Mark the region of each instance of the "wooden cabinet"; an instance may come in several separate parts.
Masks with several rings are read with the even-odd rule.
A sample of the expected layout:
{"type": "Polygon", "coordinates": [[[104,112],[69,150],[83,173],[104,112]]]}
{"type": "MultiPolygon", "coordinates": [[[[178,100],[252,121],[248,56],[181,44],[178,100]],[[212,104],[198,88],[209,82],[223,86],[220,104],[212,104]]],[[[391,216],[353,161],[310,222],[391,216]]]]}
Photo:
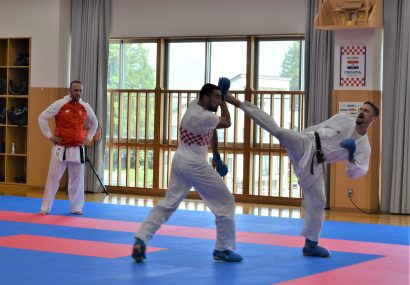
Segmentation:
{"type": "Polygon", "coordinates": [[[28,118],[28,110],[30,78],[30,52],[31,38],[0,38],[0,183],[26,183],[27,166],[28,118]]]}
{"type": "Polygon", "coordinates": [[[314,21],[315,27],[319,29],[333,30],[342,29],[378,29],[382,28],[383,16],[383,0],[319,0],[320,7],[314,21]]]}

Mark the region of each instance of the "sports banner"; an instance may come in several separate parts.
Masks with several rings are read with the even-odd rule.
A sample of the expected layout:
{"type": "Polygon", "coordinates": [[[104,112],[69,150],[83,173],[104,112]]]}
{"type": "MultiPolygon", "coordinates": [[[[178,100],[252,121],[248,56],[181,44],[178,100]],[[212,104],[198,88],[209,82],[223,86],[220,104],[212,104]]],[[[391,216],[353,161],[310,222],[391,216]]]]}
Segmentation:
{"type": "Polygon", "coordinates": [[[340,49],[340,86],[366,86],[366,46],[342,46],[340,49]]]}

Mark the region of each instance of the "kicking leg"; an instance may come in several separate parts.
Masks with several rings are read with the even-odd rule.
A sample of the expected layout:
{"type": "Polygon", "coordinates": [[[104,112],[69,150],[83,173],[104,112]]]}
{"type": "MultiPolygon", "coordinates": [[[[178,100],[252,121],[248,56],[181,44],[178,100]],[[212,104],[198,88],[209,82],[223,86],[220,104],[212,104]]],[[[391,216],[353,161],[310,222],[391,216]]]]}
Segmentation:
{"type": "Polygon", "coordinates": [[[282,146],[287,149],[288,152],[293,164],[296,165],[303,156],[305,152],[304,145],[305,147],[304,139],[304,135],[296,131],[282,128],[278,126],[272,117],[268,114],[253,104],[247,101],[243,102],[228,93],[226,100],[229,103],[239,108],[245,112],[255,123],[267,131],[273,136],[277,138],[282,146]]]}

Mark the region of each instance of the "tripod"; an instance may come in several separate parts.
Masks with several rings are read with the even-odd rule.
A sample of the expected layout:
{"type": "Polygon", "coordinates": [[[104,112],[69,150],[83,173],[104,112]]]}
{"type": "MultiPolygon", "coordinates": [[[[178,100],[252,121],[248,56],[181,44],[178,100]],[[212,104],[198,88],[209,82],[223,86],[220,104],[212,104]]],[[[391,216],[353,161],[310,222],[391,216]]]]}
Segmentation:
{"type": "Polygon", "coordinates": [[[107,195],[109,195],[109,193],[106,187],[103,183],[99,175],[93,165],[89,159],[87,155],[87,147],[85,147],[85,164],[89,163],[88,164],[97,178],[100,184],[103,189],[103,192],[107,195]]]}
{"type": "Polygon", "coordinates": [[[85,161],[84,163],[89,165],[93,172],[97,178],[100,184],[103,189],[103,192],[107,195],[109,195],[109,193],[106,187],[103,183],[99,175],[91,162],[88,157],[87,154],[88,147],[93,147],[99,144],[102,138],[102,129],[100,124],[98,124],[97,130],[92,140],[89,144],[84,146],[84,155],[85,161]]]}

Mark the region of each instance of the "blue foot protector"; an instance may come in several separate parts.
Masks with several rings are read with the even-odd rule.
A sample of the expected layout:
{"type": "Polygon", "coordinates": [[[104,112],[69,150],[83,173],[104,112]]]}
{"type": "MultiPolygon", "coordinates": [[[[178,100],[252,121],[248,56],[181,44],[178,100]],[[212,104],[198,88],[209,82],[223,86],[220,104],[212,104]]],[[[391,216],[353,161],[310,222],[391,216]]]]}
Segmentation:
{"type": "Polygon", "coordinates": [[[214,260],[229,262],[241,262],[243,259],[240,255],[232,251],[228,250],[222,251],[214,250],[213,252],[213,256],[214,260]]]}
{"type": "Polygon", "coordinates": [[[330,252],[326,249],[324,247],[318,246],[318,242],[315,242],[308,239],[306,239],[306,241],[305,245],[303,249],[303,254],[304,256],[323,257],[330,257],[330,252]]]}
{"type": "Polygon", "coordinates": [[[132,253],[131,257],[132,256],[136,262],[143,262],[143,261],[146,257],[145,253],[146,249],[146,246],[144,241],[138,238],[136,238],[134,244],[132,253]]]}

